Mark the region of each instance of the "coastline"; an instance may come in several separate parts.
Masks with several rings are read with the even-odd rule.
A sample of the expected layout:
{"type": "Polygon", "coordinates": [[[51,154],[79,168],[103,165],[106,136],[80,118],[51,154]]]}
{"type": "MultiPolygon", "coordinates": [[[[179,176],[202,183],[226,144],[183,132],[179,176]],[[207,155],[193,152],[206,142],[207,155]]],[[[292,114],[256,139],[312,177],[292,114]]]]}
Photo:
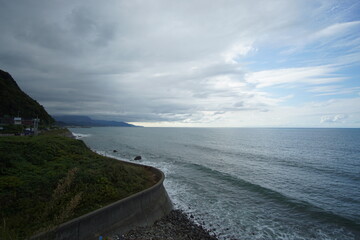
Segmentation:
{"type": "MultiPolygon", "coordinates": [[[[149,226],[159,219],[167,215],[173,208],[172,203],[163,185],[163,182],[165,177],[162,171],[156,168],[125,161],[120,161],[116,159],[102,156],[93,151],[82,141],[77,141],[75,139],[80,140],[77,136],[68,129],[57,131],[58,132],[47,133],[50,137],[54,134],[70,141],[76,141],[79,146],[83,146],[86,150],[99,157],[106,162],[110,161],[120,166],[120,170],[126,166],[128,171],[125,173],[112,166],[113,171],[108,168],[105,174],[109,173],[114,175],[125,176],[129,174],[135,177],[141,177],[135,174],[128,168],[141,169],[151,176],[151,182],[154,181],[154,183],[148,187],[118,200],[110,203],[85,214],[62,223],[50,229],[47,229],[31,236],[30,239],[38,240],[45,239],[72,239],[76,240],[83,239],[99,239],[99,236],[105,236],[106,240],[110,234],[115,231],[125,233],[134,228],[141,226],[149,226]]],[[[117,184],[132,182],[137,181],[130,178],[124,178],[117,184]]],[[[103,186],[105,189],[108,185],[103,186]]],[[[144,176],[145,172],[141,174],[144,176]]]]}
{"type": "Polygon", "coordinates": [[[114,234],[108,239],[115,240],[126,240],[149,239],[156,239],[160,240],[164,239],[189,240],[195,239],[200,240],[217,240],[218,238],[212,233],[201,226],[193,222],[185,213],[180,210],[172,210],[171,212],[156,222],[152,225],[147,227],[138,227],[131,230],[124,234],[114,234]]]}
{"type": "MultiPolygon", "coordinates": [[[[176,208],[183,209],[187,215],[193,214],[195,222],[201,224],[208,230],[216,228],[215,232],[220,239],[250,239],[257,238],[276,239],[280,236],[295,238],[299,236],[309,239],[338,239],[338,235],[345,239],[358,239],[357,222],[344,219],[343,215],[352,213],[356,216],[356,206],[349,205],[349,210],[329,215],[326,210],[331,204],[322,208],[315,208],[314,204],[296,201],[307,194],[301,195],[297,198],[285,195],[272,185],[259,187],[253,180],[231,175],[233,170],[239,173],[246,173],[246,165],[252,163],[258,152],[250,153],[255,149],[260,149],[281,168],[288,169],[288,165],[284,164],[286,159],[299,165],[294,174],[305,181],[303,173],[307,172],[307,164],[297,160],[299,143],[301,151],[308,148],[309,152],[304,158],[310,163],[319,162],[320,166],[327,166],[326,148],[338,145],[336,138],[317,149],[316,140],[328,136],[342,136],[344,140],[338,144],[346,143],[350,149],[357,150],[357,144],[352,144],[349,140],[358,138],[356,132],[352,133],[346,130],[330,130],[324,131],[301,130],[257,129],[253,130],[245,129],[232,130],[238,137],[234,139],[225,138],[230,132],[226,129],[217,129],[213,131],[188,129],[158,129],[144,128],[143,130],[114,128],[95,128],[87,130],[71,130],[87,135],[84,139],[92,148],[102,154],[133,162],[134,156],[141,155],[144,159],[138,163],[147,164],[162,169],[166,175],[165,186],[176,208]],[[276,146],[282,144],[286,147],[286,151],[273,151],[272,146],[268,144],[273,139],[276,146]],[[234,163],[236,168],[228,168],[228,165],[221,165],[217,154],[223,154],[225,162],[234,163]],[[234,148],[245,140],[249,141],[249,145],[234,153],[234,148]],[[232,161],[234,157],[244,157],[244,164],[232,161]],[[214,136],[225,141],[226,145],[218,145],[218,140],[214,141],[214,136]],[[316,136],[315,140],[306,138],[312,135],[316,136]],[[264,140],[258,141],[263,136],[268,136],[264,140]],[[303,136],[303,140],[298,142],[299,136],[303,136]],[[311,156],[317,156],[319,160],[314,160],[311,156]],[[252,137],[243,138],[247,134],[252,137]],[[212,181],[217,184],[207,184],[212,181]],[[229,145],[230,149],[223,148],[229,145]],[[318,151],[322,153],[320,157],[318,151]],[[202,139],[207,141],[198,141],[202,139]]],[[[338,167],[350,176],[357,176],[355,171],[346,169],[346,165],[334,163],[329,166],[338,167]]],[[[351,161],[341,156],[345,152],[337,148],[338,152],[333,156],[351,165],[351,161]]],[[[297,186],[286,184],[301,194],[301,183],[296,179],[297,186]]],[[[255,166],[262,169],[265,158],[259,158],[255,166]]],[[[353,193],[352,188],[339,189],[341,193],[353,193]]],[[[309,176],[323,179],[328,173],[309,176]]],[[[259,175],[259,177],[266,179],[271,183],[272,176],[259,175]]],[[[342,182],[336,172],[329,172],[336,179],[342,182]]],[[[274,174],[281,173],[271,167],[268,171],[274,174]]],[[[279,179],[288,179],[288,175],[279,174],[279,179]]],[[[314,191],[322,200],[323,192],[314,191]]],[[[254,180],[261,182],[257,176],[254,180]]],[[[348,181],[353,184],[357,181],[348,181]]]]}
{"type": "Polygon", "coordinates": [[[44,131],[41,136],[33,137],[7,137],[1,138],[1,148],[8,151],[1,156],[5,163],[12,161],[20,171],[10,171],[13,165],[8,165],[10,172],[5,172],[2,183],[14,179],[23,184],[1,188],[2,203],[1,212],[4,216],[4,225],[0,226],[0,238],[25,239],[98,239],[99,234],[105,234],[109,235],[112,231],[121,229],[125,232],[140,225],[144,226],[153,224],[157,220],[166,215],[172,210],[172,204],[163,186],[164,174],[159,170],[152,167],[140,166],[130,163],[103,157],[90,150],[83,141],[76,141],[69,129],[59,129],[52,131],[44,131]],[[118,194],[109,200],[104,190],[109,189],[118,194]],[[75,205],[72,199],[80,194],[82,198],[76,201],[83,201],[84,205],[75,205]],[[88,179],[93,179],[97,180],[100,175],[102,182],[97,181],[95,188],[88,179]],[[53,185],[61,186],[61,192],[57,195],[53,194],[59,187],[53,190],[53,185]],[[41,188],[31,183],[40,179],[42,183],[41,188]],[[21,191],[30,194],[18,196],[11,193],[21,191]],[[38,198],[47,199],[46,204],[36,205],[42,201],[38,198]],[[58,185],[66,180],[66,186],[58,185]],[[68,210],[69,203],[73,204],[72,209],[68,210]],[[26,150],[30,148],[34,150],[30,153],[26,150]],[[27,219],[36,219],[30,223],[27,219]],[[42,209],[44,214],[36,210],[42,209]],[[12,214],[4,215],[12,210],[12,214]],[[59,176],[54,177],[55,171],[59,176]],[[12,173],[21,172],[21,175],[12,173]],[[30,172],[28,166],[32,167],[30,172]],[[82,187],[86,184],[86,188],[82,187]]]}
{"type": "MultiPolygon", "coordinates": [[[[142,227],[141,226],[130,228],[130,230],[124,233],[119,229],[107,236],[107,239],[112,240],[125,240],[148,239],[164,239],[189,240],[193,239],[206,240],[216,240],[218,239],[215,234],[210,231],[205,229],[203,226],[196,223],[188,216],[180,209],[174,209],[152,224],[148,226],[142,227]]],[[[76,139],[81,140],[82,136],[75,134],[69,130],[72,136],[68,136],[76,139]]],[[[116,160],[136,165],[145,166],[146,165],[125,161],[115,158],[116,160]]],[[[100,154],[95,151],[95,153],[100,154]]]]}

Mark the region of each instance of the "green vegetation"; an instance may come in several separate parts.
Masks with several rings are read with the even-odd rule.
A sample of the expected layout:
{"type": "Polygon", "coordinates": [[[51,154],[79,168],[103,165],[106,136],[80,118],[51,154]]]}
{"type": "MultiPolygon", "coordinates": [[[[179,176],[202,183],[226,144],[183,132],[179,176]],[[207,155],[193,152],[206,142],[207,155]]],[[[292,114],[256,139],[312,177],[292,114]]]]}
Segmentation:
{"type": "Polygon", "coordinates": [[[24,126],[22,125],[16,125],[12,124],[10,125],[2,126],[3,128],[3,130],[0,130],[0,134],[21,134],[24,130],[24,126]]]}
{"type": "Polygon", "coordinates": [[[0,98],[1,102],[0,107],[0,118],[6,115],[14,117],[14,116],[19,116],[25,119],[40,118],[40,124],[45,125],[53,124],[54,120],[37,101],[34,100],[21,90],[10,74],[4,71],[0,70],[0,98]]]}
{"type": "Polygon", "coordinates": [[[64,130],[58,130],[54,132],[49,132],[45,135],[34,137],[0,137],[0,239],[23,239],[51,228],[57,225],[140,191],[149,187],[156,182],[152,173],[144,168],[124,163],[95,154],[81,141],[65,137],[69,133],[64,130]]]}

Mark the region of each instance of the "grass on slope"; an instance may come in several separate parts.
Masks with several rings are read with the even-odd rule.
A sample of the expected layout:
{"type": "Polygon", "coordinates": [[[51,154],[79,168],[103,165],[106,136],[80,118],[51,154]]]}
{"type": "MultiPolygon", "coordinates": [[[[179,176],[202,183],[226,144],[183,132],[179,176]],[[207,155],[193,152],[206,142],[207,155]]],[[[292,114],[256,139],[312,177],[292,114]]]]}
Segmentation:
{"type": "Polygon", "coordinates": [[[35,137],[0,137],[0,239],[23,239],[42,231],[48,230],[52,227],[126,197],[149,187],[155,183],[154,176],[145,168],[131,165],[98,155],[89,150],[82,141],[69,138],[59,135],[67,135],[62,131],[52,134],[35,137]]]}

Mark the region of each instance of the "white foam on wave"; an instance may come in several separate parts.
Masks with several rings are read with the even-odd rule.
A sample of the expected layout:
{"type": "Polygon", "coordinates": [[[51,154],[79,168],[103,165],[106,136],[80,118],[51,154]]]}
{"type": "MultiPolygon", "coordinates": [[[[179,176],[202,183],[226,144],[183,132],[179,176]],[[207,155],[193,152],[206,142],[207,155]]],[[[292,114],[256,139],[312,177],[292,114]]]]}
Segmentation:
{"type": "Polygon", "coordinates": [[[147,159],[146,156],[140,156],[143,158],[140,160],[135,160],[123,157],[113,154],[113,152],[106,151],[102,150],[92,149],[91,150],[98,154],[103,156],[112,158],[123,161],[127,162],[136,163],[142,165],[151,166],[160,169],[165,175],[166,176],[169,174],[173,173],[172,166],[170,163],[164,162],[154,162],[147,159]]]}
{"type": "MultiPolygon", "coordinates": [[[[92,151],[104,156],[109,157],[123,161],[135,163],[155,167],[163,171],[166,177],[164,185],[176,209],[181,209],[196,223],[201,225],[206,229],[211,231],[217,235],[218,239],[224,240],[227,239],[236,239],[241,236],[244,239],[253,239],[257,240],[264,239],[297,240],[333,239],[337,239],[331,234],[320,231],[322,230],[312,231],[314,236],[303,236],[302,231],[289,225],[278,226],[276,222],[272,222],[260,217],[271,213],[261,214],[253,209],[257,218],[255,219],[248,216],[252,211],[246,203],[244,203],[243,210],[239,210],[234,212],[229,212],[223,207],[227,204],[225,200],[218,199],[213,203],[207,203],[206,199],[194,195],[194,186],[189,182],[179,179],[176,167],[173,163],[162,161],[153,161],[142,155],[142,160],[138,161],[122,157],[110,150],[106,151],[102,150],[92,149],[92,151]],[[243,218],[234,218],[234,214],[243,216],[243,218]],[[278,231],[280,227],[283,231],[278,231]]],[[[351,236],[346,236],[350,239],[355,239],[351,236]]]]}
{"type": "MultiPolygon", "coordinates": [[[[236,185],[231,188],[233,182],[225,181],[230,188],[223,189],[218,187],[211,187],[211,184],[215,186],[219,183],[211,181],[204,185],[200,185],[196,177],[188,179],[189,174],[184,174],[184,171],[199,172],[203,172],[197,165],[185,164],[186,158],[177,158],[170,154],[166,156],[158,153],[158,150],[151,152],[129,145],[121,143],[114,144],[110,139],[106,145],[102,144],[98,144],[99,150],[91,149],[101,155],[124,161],[146,165],[155,167],[163,171],[166,177],[164,185],[170,197],[174,204],[175,208],[183,210],[192,220],[217,234],[219,239],[223,240],[228,239],[238,239],[251,240],[256,239],[305,240],[313,240],[358,239],[343,229],[336,228],[335,230],[333,225],[325,226],[315,221],[313,225],[310,219],[304,217],[304,221],[310,221],[306,224],[298,224],[290,218],[286,221],[287,210],[292,211],[280,203],[270,201],[268,202],[261,198],[256,192],[240,186],[236,185]],[[138,161],[133,160],[134,152],[142,156],[142,160],[138,161]],[[215,194],[228,192],[228,196],[222,197],[214,197],[215,194]],[[111,149],[120,149],[118,152],[111,149]],[[230,194],[232,189],[234,194],[230,194]],[[177,164],[178,160],[181,164],[177,164]]],[[[206,171],[203,177],[207,177],[211,180],[210,171],[206,171]]],[[[289,215],[293,217],[304,216],[299,213],[289,215]]],[[[91,134],[79,134],[86,138],[91,134]]]]}
{"type": "MultiPolygon", "coordinates": [[[[130,155],[123,156],[119,153],[113,152],[113,150],[103,150],[91,149],[95,152],[101,155],[124,161],[155,167],[163,171],[166,176],[164,185],[176,209],[181,209],[196,223],[201,225],[206,229],[211,231],[217,235],[219,239],[223,240],[228,239],[238,239],[238,238],[251,240],[266,239],[294,240],[337,239],[331,232],[323,232],[320,230],[309,230],[313,233],[310,236],[305,230],[291,224],[284,224],[280,226],[278,221],[272,221],[272,211],[267,212],[265,208],[258,209],[247,202],[242,203],[240,208],[230,212],[226,205],[230,204],[226,199],[218,198],[212,198],[212,192],[206,194],[206,190],[196,182],[188,181],[179,174],[179,166],[171,162],[167,162],[163,159],[159,158],[156,159],[142,155],[142,160],[138,161],[134,161],[130,155]],[[250,216],[256,216],[255,218],[250,216]]],[[[348,239],[355,239],[347,235],[348,239]]],[[[342,233],[338,235],[344,236],[342,233]]]]}
{"type": "Polygon", "coordinates": [[[112,154],[106,151],[100,150],[92,149],[90,149],[94,152],[100,155],[107,157],[113,158],[118,160],[127,162],[131,162],[130,159],[122,158],[118,156],[112,154]]]}
{"type": "Polygon", "coordinates": [[[72,132],[72,133],[75,138],[76,139],[80,139],[84,138],[89,137],[92,135],[90,134],[85,134],[72,132]]]}

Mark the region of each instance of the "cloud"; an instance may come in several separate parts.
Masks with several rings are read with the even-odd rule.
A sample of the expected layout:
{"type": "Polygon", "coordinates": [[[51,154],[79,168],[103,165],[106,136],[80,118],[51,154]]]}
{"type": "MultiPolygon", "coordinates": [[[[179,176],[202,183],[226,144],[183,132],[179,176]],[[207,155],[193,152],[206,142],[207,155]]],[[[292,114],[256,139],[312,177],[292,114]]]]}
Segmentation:
{"type": "Polygon", "coordinates": [[[348,116],[343,114],[336,114],[338,115],[328,116],[322,116],[320,122],[323,123],[336,123],[343,122],[346,118],[347,120],[348,116]]]}
{"type": "Polygon", "coordinates": [[[324,86],[319,86],[313,87],[308,90],[309,92],[320,93],[331,93],[336,92],[342,87],[339,85],[328,85],[324,86]]]}
{"type": "Polygon", "coordinates": [[[308,91],[313,93],[317,93],[316,97],[317,96],[321,96],[340,95],[355,95],[360,89],[360,87],[354,87],[350,88],[344,87],[340,85],[328,85],[326,86],[318,86],[310,88],[308,91]]]}
{"type": "Polygon", "coordinates": [[[354,127],[358,126],[358,120],[360,116],[360,111],[351,107],[360,105],[360,98],[348,99],[344,98],[342,99],[334,99],[318,102],[303,103],[295,106],[283,105],[271,107],[266,111],[227,112],[223,116],[221,123],[214,123],[213,126],[219,127],[224,125],[233,126],[240,124],[245,127],[256,127],[260,126],[265,127],[332,127],[354,127]],[[322,118],[324,122],[320,122],[322,118]]]}
{"type": "Polygon", "coordinates": [[[308,37],[308,41],[314,41],[323,39],[327,39],[327,40],[332,38],[335,37],[337,38],[342,36],[355,28],[356,28],[360,27],[360,21],[350,21],[352,22],[348,22],[336,23],[332,25],[326,27],[312,34],[308,37]]]}
{"type": "Polygon", "coordinates": [[[275,86],[293,86],[300,83],[303,84],[311,84],[309,85],[323,84],[337,82],[345,80],[345,77],[340,77],[335,74],[338,68],[333,65],[324,65],[322,66],[303,67],[295,68],[288,68],[282,69],[268,70],[250,73],[246,74],[245,77],[246,82],[254,85],[258,88],[268,87],[275,86]]]}
{"type": "Polygon", "coordinates": [[[245,56],[251,52],[252,51],[256,51],[256,50],[252,45],[251,43],[247,44],[243,43],[239,43],[230,47],[230,49],[226,51],[222,54],[226,63],[230,63],[235,64],[239,61],[236,60],[241,57],[245,56]]]}
{"type": "Polygon", "coordinates": [[[330,25],[328,24],[321,25],[314,28],[306,28],[294,34],[287,37],[285,44],[286,48],[281,52],[286,55],[299,54],[306,53],[315,57],[308,60],[308,62],[326,62],[330,64],[334,62],[334,56],[340,55],[336,61],[341,62],[348,65],[349,61],[357,62],[358,57],[357,55],[359,51],[360,37],[358,33],[360,30],[360,21],[344,21],[334,16],[333,20],[338,19],[330,25]],[[327,56],[328,61],[325,60],[327,56]],[[357,59],[353,59],[354,56],[357,59]]]}
{"type": "MultiPolygon", "coordinates": [[[[192,1],[126,1],[110,0],[103,3],[93,0],[86,1],[76,0],[70,2],[41,0],[33,2],[25,1],[3,1],[0,5],[0,68],[10,72],[24,90],[46,107],[51,114],[80,114],[94,117],[135,122],[165,122],[174,124],[185,123],[189,126],[204,123],[226,122],[236,124],[256,121],[249,117],[240,121],[238,115],[271,116],[297,96],[287,89],[302,86],[305,93],[314,95],[334,94],[341,91],[347,96],[346,90],[356,92],[358,86],[347,84],[348,74],[338,72],[350,65],[356,66],[359,54],[357,29],[360,23],[356,20],[343,18],[338,11],[327,14],[334,6],[330,1],[314,0],[280,0],[275,3],[265,0],[255,2],[250,0],[241,1],[209,2],[204,0],[192,1]],[[319,47],[319,56],[316,60],[294,54],[278,54],[289,48],[301,48],[306,52],[316,52],[307,45],[328,40],[330,44],[319,47]],[[327,52],[336,45],[347,46],[347,50],[334,57],[328,57],[327,52]],[[271,60],[263,65],[262,55],[269,55],[271,60]],[[269,91],[269,87],[278,88],[279,92],[269,91]]],[[[351,4],[344,4],[344,8],[356,8],[351,4]]],[[[309,100],[305,99],[300,104],[305,104],[309,100]]],[[[274,116],[268,119],[278,119],[274,116]]]]}

